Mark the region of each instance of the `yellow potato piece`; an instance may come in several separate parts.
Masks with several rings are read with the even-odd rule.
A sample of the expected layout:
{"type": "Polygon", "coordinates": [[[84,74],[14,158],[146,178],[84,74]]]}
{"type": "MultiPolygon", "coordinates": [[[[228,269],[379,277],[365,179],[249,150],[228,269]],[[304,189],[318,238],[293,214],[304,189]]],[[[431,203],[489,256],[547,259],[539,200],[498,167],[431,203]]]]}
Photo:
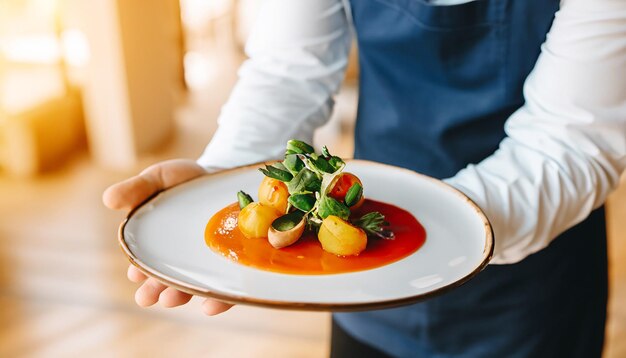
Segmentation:
{"type": "Polygon", "coordinates": [[[352,225],[338,217],[331,215],[324,219],[318,233],[318,238],[321,243],[324,250],[339,256],[344,256],[357,255],[364,250],[367,244],[367,236],[363,230],[352,225]]]}
{"type": "Polygon", "coordinates": [[[274,220],[281,216],[281,212],[272,207],[264,205],[260,203],[251,203],[241,210],[238,216],[238,227],[245,237],[250,239],[267,237],[269,228],[274,220]]]}
{"type": "Polygon", "coordinates": [[[274,208],[282,213],[286,213],[288,202],[289,193],[286,184],[279,180],[267,177],[264,178],[259,187],[258,192],[259,202],[264,205],[269,206],[274,208]]]}

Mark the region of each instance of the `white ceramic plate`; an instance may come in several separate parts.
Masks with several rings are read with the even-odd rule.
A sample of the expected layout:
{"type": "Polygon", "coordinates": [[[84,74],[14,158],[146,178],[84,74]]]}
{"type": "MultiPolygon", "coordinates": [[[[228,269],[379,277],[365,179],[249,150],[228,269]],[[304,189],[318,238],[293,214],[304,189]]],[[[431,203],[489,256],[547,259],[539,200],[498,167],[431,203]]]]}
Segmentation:
{"type": "Polygon", "coordinates": [[[298,275],[277,273],[260,270],[239,264],[215,253],[205,243],[204,236],[205,226],[213,214],[235,200],[238,189],[255,194],[263,175],[257,170],[261,165],[248,166],[198,178],[162,192],[148,200],[130,214],[120,226],[119,237],[122,248],[133,264],[147,274],[189,293],[216,298],[224,301],[278,308],[343,311],[389,307],[411,303],[439,294],[462,284],[482,270],[491,258],[494,242],[491,226],[481,210],[463,194],[440,181],[405,169],[361,160],[348,160],[346,170],[355,174],[362,180],[366,197],[398,206],[412,213],[426,229],[427,239],[420,249],[405,258],[382,267],[359,272],[325,275],[298,275]]]}

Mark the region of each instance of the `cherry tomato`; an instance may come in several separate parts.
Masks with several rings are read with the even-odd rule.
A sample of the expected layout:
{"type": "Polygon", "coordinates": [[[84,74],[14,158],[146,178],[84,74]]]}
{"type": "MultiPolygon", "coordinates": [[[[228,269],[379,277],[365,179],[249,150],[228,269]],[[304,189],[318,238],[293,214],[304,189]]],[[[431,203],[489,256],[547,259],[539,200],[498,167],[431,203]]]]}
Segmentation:
{"type": "MultiPolygon", "coordinates": [[[[348,191],[352,186],[355,183],[362,185],[361,181],[354,175],[345,171],[344,173],[339,174],[332,186],[332,187],[328,194],[331,197],[341,202],[344,202],[345,197],[348,191]]],[[[364,196],[361,196],[361,199],[356,204],[351,207],[351,209],[355,209],[361,206],[364,201],[364,196]]]]}

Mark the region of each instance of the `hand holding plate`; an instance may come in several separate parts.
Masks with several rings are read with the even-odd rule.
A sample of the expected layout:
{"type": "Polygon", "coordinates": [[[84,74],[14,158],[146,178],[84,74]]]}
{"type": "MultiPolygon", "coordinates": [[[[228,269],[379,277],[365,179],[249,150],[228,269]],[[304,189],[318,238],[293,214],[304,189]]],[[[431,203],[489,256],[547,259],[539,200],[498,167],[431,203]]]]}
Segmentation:
{"type": "MultiPolygon", "coordinates": [[[[111,186],[103,193],[103,202],[109,209],[130,211],[146,199],[155,193],[207,173],[204,169],[191,160],[178,159],[158,163],[149,167],[138,175],[111,186]]],[[[130,265],[128,269],[128,278],[133,282],[143,284],[136,290],[135,299],[138,305],[142,307],[147,307],[159,302],[165,307],[175,307],[188,303],[192,297],[191,295],[167,286],[154,278],[149,278],[135,266],[130,265]]],[[[232,305],[211,299],[206,299],[202,306],[204,313],[208,315],[213,315],[221,313],[229,309],[232,305]]]]}

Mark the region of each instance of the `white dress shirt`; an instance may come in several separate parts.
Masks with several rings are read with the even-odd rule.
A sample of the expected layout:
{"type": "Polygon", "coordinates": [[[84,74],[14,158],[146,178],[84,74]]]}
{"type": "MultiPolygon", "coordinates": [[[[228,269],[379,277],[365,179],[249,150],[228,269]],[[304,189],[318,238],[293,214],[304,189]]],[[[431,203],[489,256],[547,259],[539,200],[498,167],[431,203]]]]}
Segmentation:
{"type": "MultiPolygon", "coordinates": [[[[548,245],[556,236],[586,218],[592,210],[602,205],[611,191],[618,185],[620,175],[626,167],[626,0],[563,0],[536,65],[524,84],[525,104],[508,119],[505,125],[506,136],[497,151],[476,165],[470,165],[446,181],[466,194],[482,208],[492,223],[496,239],[495,255],[492,263],[501,264],[517,262],[548,245]]],[[[240,70],[240,79],[219,117],[217,132],[197,162],[208,168],[225,168],[282,157],[286,140],[293,138],[311,141],[314,130],[328,120],[333,106],[333,98],[342,82],[353,37],[348,0],[266,0],[246,49],[249,57],[240,70]]],[[[460,0],[438,0],[438,4],[448,1],[455,3],[460,0]]]]}

